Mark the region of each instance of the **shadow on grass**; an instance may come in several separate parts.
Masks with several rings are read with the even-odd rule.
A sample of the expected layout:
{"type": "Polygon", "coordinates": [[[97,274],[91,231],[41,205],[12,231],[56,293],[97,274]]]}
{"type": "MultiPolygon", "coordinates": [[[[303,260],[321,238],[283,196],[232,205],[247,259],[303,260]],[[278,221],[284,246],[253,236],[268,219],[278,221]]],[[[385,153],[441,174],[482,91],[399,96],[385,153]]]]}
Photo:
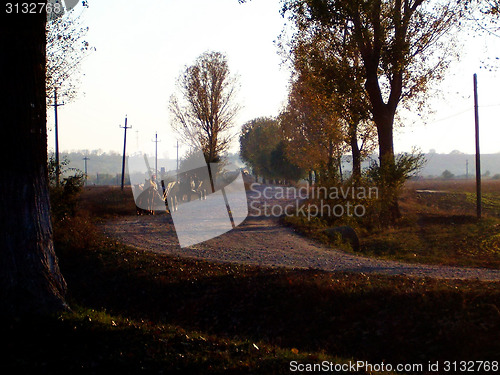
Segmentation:
{"type": "MultiPolygon", "coordinates": [[[[248,342],[232,342],[208,336],[188,336],[182,328],[171,328],[142,321],[139,323],[120,318],[113,320],[105,313],[82,309],[79,313],[66,314],[60,318],[52,317],[26,317],[8,321],[4,320],[0,330],[1,337],[9,344],[1,351],[4,358],[0,364],[0,372],[7,374],[15,373],[26,374],[175,374],[287,374],[290,360],[300,360],[306,357],[283,351],[279,353],[264,347],[259,348],[248,342]]],[[[355,374],[366,374],[362,371],[355,374]]],[[[318,357],[306,356],[310,359],[318,357]]]]}
{"type": "Polygon", "coordinates": [[[116,247],[105,251],[70,253],[61,252],[60,256],[62,268],[67,280],[72,300],[82,305],[137,319],[147,319],[157,323],[178,325],[184,328],[236,339],[258,341],[308,352],[322,352],[346,358],[359,358],[372,361],[406,362],[439,359],[453,360],[476,359],[493,359],[500,349],[497,335],[500,329],[500,294],[498,283],[422,280],[399,277],[371,276],[341,273],[330,273],[315,271],[274,270],[181,259],[127,250],[116,247]]]}

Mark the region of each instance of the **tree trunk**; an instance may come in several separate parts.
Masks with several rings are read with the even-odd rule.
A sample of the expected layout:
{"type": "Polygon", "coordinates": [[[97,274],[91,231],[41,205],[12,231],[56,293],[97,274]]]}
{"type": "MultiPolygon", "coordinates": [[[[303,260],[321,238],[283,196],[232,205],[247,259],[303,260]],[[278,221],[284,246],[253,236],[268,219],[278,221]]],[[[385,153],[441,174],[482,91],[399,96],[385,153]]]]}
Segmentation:
{"type": "Polygon", "coordinates": [[[361,176],[361,153],[358,145],[357,132],[357,124],[350,124],[350,142],[352,158],[352,178],[354,183],[359,183],[361,176]]]}
{"type": "Polygon", "coordinates": [[[394,180],[394,172],[395,162],[393,142],[393,128],[394,114],[389,113],[378,123],[376,123],[378,132],[380,170],[383,186],[380,187],[381,197],[383,201],[382,222],[389,225],[395,223],[397,219],[401,218],[401,214],[399,208],[398,197],[395,191],[394,180]]]}
{"type": "Polygon", "coordinates": [[[2,314],[53,313],[67,308],[64,299],[66,285],[59,269],[53,246],[48,187],[45,80],[45,14],[4,14],[0,29],[0,49],[3,55],[0,64],[2,79],[2,90],[6,94],[0,105],[1,111],[0,123],[3,134],[0,148],[4,163],[0,180],[0,225],[2,229],[0,237],[0,310],[2,314]]]}
{"type": "Polygon", "coordinates": [[[379,149],[379,156],[380,166],[384,167],[389,164],[394,163],[393,131],[393,118],[389,115],[385,118],[379,120],[376,124],[378,133],[379,149]]]}
{"type": "Polygon", "coordinates": [[[338,159],[338,167],[340,179],[341,184],[342,183],[344,182],[343,180],[343,176],[342,161],[342,157],[341,155],[338,159]]]}

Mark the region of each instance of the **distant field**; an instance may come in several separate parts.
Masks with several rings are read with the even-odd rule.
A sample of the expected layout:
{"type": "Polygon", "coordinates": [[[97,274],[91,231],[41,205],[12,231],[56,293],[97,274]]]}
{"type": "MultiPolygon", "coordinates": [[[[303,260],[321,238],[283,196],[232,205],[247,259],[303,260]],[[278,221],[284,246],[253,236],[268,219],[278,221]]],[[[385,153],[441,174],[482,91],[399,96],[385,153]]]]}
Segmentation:
{"type": "MultiPolygon", "coordinates": [[[[426,180],[410,181],[405,184],[408,189],[418,189],[441,190],[460,192],[476,192],[476,186],[475,179],[463,180],[450,180],[428,179],[426,180]]],[[[500,195],[500,180],[495,180],[483,179],[481,185],[483,193],[496,193],[500,195]]]]}
{"type": "MultiPolygon", "coordinates": [[[[403,208],[408,200],[416,200],[417,206],[408,209],[410,211],[414,210],[419,211],[418,205],[425,207],[431,207],[443,214],[472,215],[476,215],[476,186],[474,180],[462,181],[464,180],[448,180],[444,181],[436,180],[423,180],[421,181],[411,181],[406,184],[402,200],[403,208]],[[426,192],[417,193],[418,190],[430,191],[426,192]]],[[[500,217],[500,180],[484,180],[481,185],[482,195],[482,210],[485,216],[500,217]]]]}

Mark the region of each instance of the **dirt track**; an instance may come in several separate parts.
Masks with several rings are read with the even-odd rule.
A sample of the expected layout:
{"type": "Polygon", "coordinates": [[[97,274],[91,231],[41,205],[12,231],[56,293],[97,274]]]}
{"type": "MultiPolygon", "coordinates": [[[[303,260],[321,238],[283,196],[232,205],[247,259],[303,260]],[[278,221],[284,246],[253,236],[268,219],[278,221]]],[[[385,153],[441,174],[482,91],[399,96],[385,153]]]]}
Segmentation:
{"type": "MultiPolygon", "coordinates": [[[[341,271],[415,276],[439,278],[468,279],[477,279],[491,281],[500,281],[500,270],[476,268],[466,268],[404,263],[357,256],[335,250],[299,235],[289,228],[281,226],[276,218],[263,216],[247,218],[243,224],[229,232],[211,240],[185,248],[180,248],[171,218],[167,215],[156,215],[154,216],[136,216],[122,217],[104,224],[104,230],[107,235],[116,238],[126,244],[140,249],[185,257],[192,257],[213,261],[228,262],[263,266],[297,268],[311,268],[329,271],[341,271]]],[[[261,199],[259,203],[266,202],[270,204],[288,204],[294,200],[261,199]]],[[[255,201],[255,194],[249,194],[249,201],[255,201]]]]}

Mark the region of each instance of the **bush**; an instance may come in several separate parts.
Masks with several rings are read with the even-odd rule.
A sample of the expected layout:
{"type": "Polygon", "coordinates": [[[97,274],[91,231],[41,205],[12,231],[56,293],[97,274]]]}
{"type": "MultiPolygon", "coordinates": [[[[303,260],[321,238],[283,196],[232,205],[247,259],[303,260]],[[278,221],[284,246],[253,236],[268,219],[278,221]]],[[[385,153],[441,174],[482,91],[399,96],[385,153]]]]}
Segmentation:
{"type": "Polygon", "coordinates": [[[423,167],[426,161],[423,153],[414,150],[410,153],[402,153],[396,156],[394,163],[384,163],[384,167],[382,167],[376,162],[372,162],[366,173],[367,178],[372,181],[381,188],[390,189],[399,192],[406,181],[417,174],[423,167]]]}
{"type": "Polygon", "coordinates": [[[442,173],[441,178],[446,179],[451,179],[455,177],[455,175],[448,170],[446,170],[442,173]]]}
{"type": "Polygon", "coordinates": [[[63,159],[60,163],[60,175],[62,176],[66,175],[57,186],[56,163],[54,157],[50,156],[48,167],[49,173],[49,187],[53,225],[69,217],[74,217],[76,213],[78,199],[83,187],[85,179],[85,175],[80,171],[74,168],[66,168],[69,163],[68,159],[63,159]]]}
{"type": "Polygon", "coordinates": [[[366,173],[368,180],[378,187],[380,195],[378,211],[379,225],[386,226],[392,224],[401,217],[397,203],[400,194],[405,182],[416,175],[423,167],[426,161],[423,153],[413,149],[411,153],[402,153],[396,156],[394,162],[386,162],[381,166],[375,162],[371,164],[366,173]]]}

